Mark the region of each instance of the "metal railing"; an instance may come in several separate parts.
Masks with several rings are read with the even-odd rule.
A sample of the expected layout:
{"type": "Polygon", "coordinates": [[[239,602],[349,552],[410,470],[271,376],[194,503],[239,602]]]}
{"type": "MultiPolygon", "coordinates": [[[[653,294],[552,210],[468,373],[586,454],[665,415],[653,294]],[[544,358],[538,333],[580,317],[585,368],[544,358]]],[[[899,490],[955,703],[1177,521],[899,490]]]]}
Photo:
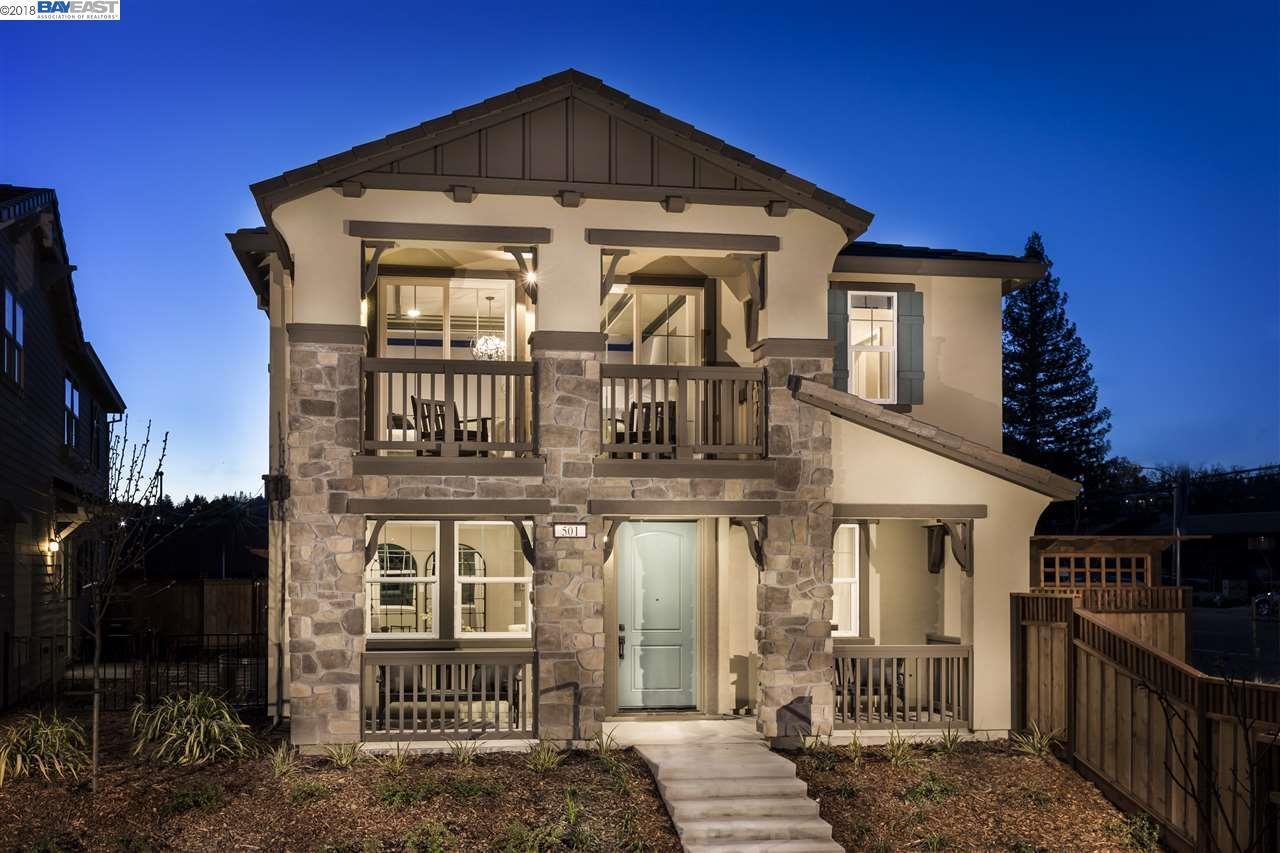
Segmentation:
{"type": "Polygon", "coordinates": [[[532,739],[537,737],[537,686],[536,659],[533,651],[376,651],[364,653],[361,671],[361,735],[367,741],[502,739],[532,739]]]}
{"type": "Polygon", "coordinates": [[[534,366],[531,362],[385,358],[364,358],[363,367],[364,381],[361,452],[366,455],[411,454],[421,456],[532,456],[536,447],[534,366]]]}
{"type": "Polygon", "coordinates": [[[935,645],[889,646],[867,645],[839,646],[835,647],[835,727],[862,729],[972,727],[972,645],[939,644],[935,645]]]}
{"type": "Polygon", "coordinates": [[[614,458],[674,458],[683,459],[706,458],[751,459],[766,457],[767,415],[767,384],[764,369],[732,367],[697,367],[603,364],[601,370],[602,451],[614,458]]]}

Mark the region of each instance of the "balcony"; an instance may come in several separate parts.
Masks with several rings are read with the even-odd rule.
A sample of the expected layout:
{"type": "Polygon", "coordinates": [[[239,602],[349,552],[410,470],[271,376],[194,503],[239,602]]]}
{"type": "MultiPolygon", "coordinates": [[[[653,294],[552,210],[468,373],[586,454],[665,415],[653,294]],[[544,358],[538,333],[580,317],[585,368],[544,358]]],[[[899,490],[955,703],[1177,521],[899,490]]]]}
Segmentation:
{"type": "Polygon", "coordinates": [[[767,385],[763,368],[602,364],[601,371],[602,460],[596,463],[597,473],[622,476],[653,475],[665,469],[675,476],[685,470],[706,473],[717,469],[729,476],[767,476],[767,385]]]}
{"type": "Polygon", "coordinates": [[[367,358],[363,360],[362,433],[357,473],[406,473],[458,469],[476,473],[541,474],[541,460],[536,458],[534,365],[530,362],[397,358],[367,358]]]}

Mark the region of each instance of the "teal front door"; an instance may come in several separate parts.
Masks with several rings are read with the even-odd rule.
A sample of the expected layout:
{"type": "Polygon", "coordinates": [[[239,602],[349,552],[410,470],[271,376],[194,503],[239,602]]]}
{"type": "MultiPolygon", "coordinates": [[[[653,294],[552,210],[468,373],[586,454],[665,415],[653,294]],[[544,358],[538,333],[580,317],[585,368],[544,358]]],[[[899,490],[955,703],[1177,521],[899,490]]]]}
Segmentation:
{"type": "Polygon", "coordinates": [[[619,526],[616,550],[619,629],[618,705],[619,709],[692,708],[695,704],[696,522],[626,522],[619,526]]]}

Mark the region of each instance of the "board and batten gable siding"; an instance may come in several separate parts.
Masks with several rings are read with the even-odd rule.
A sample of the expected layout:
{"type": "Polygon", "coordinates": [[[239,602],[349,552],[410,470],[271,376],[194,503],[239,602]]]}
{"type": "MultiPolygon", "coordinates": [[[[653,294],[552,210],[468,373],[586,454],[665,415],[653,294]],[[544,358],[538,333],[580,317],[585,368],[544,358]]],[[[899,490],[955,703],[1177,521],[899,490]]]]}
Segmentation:
{"type": "Polygon", "coordinates": [[[64,381],[70,367],[51,288],[41,279],[39,230],[14,238],[0,234],[0,280],[13,291],[24,308],[24,364],[21,388],[0,378],[0,500],[9,502],[24,520],[18,524],[0,523],[0,631],[38,635],[60,633],[65,623],[65,610],[55,591],[48,588],[47,559],[40,546],[47,539],[54,500],[52,485],[56,477],[86,491],[102,493],[106,486],[105,442],[106,422],[99,406],[99,434],[104,442],[104,464],[96,470],[89,463],[89,415],[93,396],[81,378],[80,462],[66,454],[63,447],[64,381]]]}

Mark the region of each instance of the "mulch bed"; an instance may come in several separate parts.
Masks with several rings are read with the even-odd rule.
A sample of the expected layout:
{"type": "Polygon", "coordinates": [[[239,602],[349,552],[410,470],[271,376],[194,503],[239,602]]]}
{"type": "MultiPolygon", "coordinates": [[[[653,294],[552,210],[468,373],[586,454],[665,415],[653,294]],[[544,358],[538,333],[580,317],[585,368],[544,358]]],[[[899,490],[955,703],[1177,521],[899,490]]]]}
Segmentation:
{"type": "Polygon", "coordinates": [[[0,850],[363,851],[432,850],[431,837],[447,850],[526,850],[533,834],[540,832],[545,849],[563,849],[570,844],[585,849],[679,851],[680,844],[645,764],[632,750],[616,753],[622,772],[612,772],[591,753],[571,752],[559,766],[541,775],[528,769],[522,753],[488,753],[477,756],[473,766],[459,767],[450,755],[414,755],[400,772],[366,759],[347,770],[336,769],[323,757],[303,758],[292,775],[277,780],[268,758],[189,769],[163,767],[130,757],[125,718],[113,714],[106,722],[98,795],[91,793],[86,783],[46,783],[38,778],[7,782],[0,790],[0,850]],[[566,797],[581,807],[581,817],[570,823],[566,797]]]}
{"type": "Polygon", "coordinates": [[[928,746],[916,746],[914,766],[891,765],[882,747],[864,747],[862,767],[856,768],[848,753],[839,747],[785,754],[796,763],[798,775],[809,785],[810,796],[819,800],[821,816],[833,826],[834,839],[848,850],[909,850],[1106,851],[1128,848],[1124,817],[1096,788],[1058,760],[1013,753],[1005,741],[961,743],[950,756],[928,746]]]}

